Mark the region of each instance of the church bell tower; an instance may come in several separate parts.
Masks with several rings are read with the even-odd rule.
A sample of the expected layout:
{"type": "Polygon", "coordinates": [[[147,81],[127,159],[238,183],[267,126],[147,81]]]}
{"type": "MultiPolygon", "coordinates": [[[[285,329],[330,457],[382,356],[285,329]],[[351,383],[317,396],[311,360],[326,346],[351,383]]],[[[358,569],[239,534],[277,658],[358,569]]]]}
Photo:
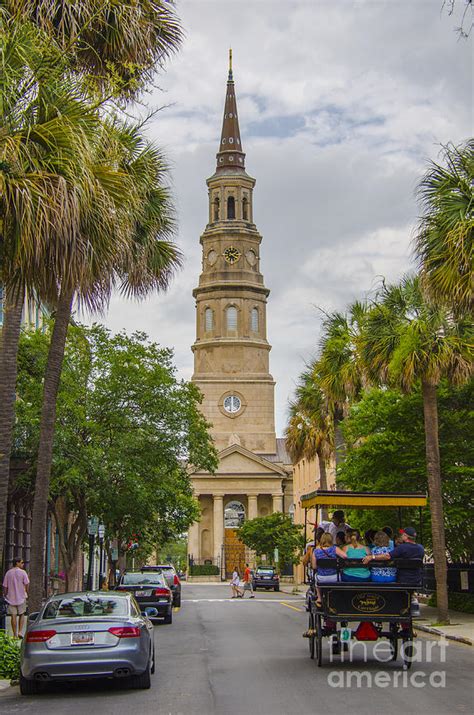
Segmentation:
{"type": "Polygon", "coordinates": [[[202,247],[202,269],[198,286],[193,292],[196,302],[196,339],[192,348],[194,355],[194,372],[192,380],[204,394],[202,410],[212,426],[211,433],[219,451],[236,444],[261,455],[276,453],[274,415],[274,381],[269,371],[269,354],[271,347],[266,338],[266,307],[269,290],[265,287],[260,267],[260,245],[262,240],[253,219],[253,192],[256,181],[245,171],[245,155],[242,148],[232,67],[231,52],[221,137],[215,172],[207,181],[209,201],[209,220],[200,240],[202,247]]]}

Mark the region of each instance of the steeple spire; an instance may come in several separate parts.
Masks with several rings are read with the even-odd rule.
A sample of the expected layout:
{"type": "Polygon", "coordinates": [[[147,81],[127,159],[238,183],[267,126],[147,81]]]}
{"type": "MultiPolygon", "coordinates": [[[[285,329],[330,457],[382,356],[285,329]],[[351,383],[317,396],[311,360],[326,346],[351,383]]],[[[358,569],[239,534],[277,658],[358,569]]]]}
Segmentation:
{"type": "Polygon", "coordinates": [[[245,155],[242,150],[234,85],[232,63],[232,48],[229,51],[229,65],[227,87],[221,136],[219,151],[216,156],[217,158],[217,171],[219,172],[224,170],[235,169],[243,171],[245,168],[245,155]]]}

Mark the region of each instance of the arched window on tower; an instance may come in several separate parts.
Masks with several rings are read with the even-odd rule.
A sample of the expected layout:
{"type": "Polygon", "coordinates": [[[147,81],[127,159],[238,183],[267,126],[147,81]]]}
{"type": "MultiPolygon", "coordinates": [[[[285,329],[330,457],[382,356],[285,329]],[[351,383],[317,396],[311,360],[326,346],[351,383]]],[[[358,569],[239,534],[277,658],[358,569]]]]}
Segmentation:
{"type": "Polygon", "coordinates": [[[233,196],[229,196],[227,200],[227,219],[235,219],[235,199],[233,196]]]}
{"type": "Polygon", "coordinates": [[[252,332],[258,332],[259,328],[259,313],[258,308],[254,307],[251,312],[251,328],[252,332]]]}
{"type": "Polygon", "coordinates": [[[242,219],[247,222],[249,218],[248,213],[248,201],[247,197],[244,197],[242,201],[242,219]]]}
{"type": "Polygon", "coordinates": [[[237,308],[234,306],[229,306],[226,311],[226,323],[228,331],[237,331],[237,317],[238,319],[237,308]]]}
{"type": "Polygon", "coordinates": [[[218,196],[217,195],[214,199],[213,204],[213,219],[214,221],[218,221],[220,217],[220,201],[218,196]]]}
{"type": "Polygon", "coordinates": [[[213,311],[211,308],[207,307],[205,310],[205,328],[206,332],[211,331],[212,331],[214,326],[213,323],[213,311]]]}

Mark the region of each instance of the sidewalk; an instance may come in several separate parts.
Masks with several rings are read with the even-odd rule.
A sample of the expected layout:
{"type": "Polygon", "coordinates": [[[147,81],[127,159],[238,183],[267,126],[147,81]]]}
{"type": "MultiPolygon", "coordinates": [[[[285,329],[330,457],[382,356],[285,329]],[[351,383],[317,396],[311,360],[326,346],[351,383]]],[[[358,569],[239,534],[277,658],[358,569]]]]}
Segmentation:
{"type": "Polygon", "coordinates": [[[437,635],[444,635],[447,639],[454,640],[470,645],[474,645],[474,614],[465,613],[449,610],[450,626],[432,626],[431,624],[437,622],[437,609],[420,603],[421,617],[415,620],[415,628],[419,630],[437,635]]]}

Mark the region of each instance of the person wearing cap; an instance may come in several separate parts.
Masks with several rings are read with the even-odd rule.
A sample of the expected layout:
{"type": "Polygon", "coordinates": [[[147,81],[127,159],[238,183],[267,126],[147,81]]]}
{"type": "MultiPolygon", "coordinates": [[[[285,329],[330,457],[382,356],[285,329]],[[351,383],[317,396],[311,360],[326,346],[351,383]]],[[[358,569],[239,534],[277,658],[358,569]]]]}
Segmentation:
{"type": "MultiPolygon", "coordinates": [[[[424,547],[420,544],[416,543],[416,530],[412,527],[407,527],[400,530],[401,543],[397,545],[387,553],[381,553],[369,555],[363,559],[363,563],[367,564],[375,560],[379,561],[397,559],[424,559],[424,547]]],[[[416,568],[412,569],[397,569],[397,582],[407,585],[416,586],[421,584],[422,578],[422,568],[416,568]]]]}

